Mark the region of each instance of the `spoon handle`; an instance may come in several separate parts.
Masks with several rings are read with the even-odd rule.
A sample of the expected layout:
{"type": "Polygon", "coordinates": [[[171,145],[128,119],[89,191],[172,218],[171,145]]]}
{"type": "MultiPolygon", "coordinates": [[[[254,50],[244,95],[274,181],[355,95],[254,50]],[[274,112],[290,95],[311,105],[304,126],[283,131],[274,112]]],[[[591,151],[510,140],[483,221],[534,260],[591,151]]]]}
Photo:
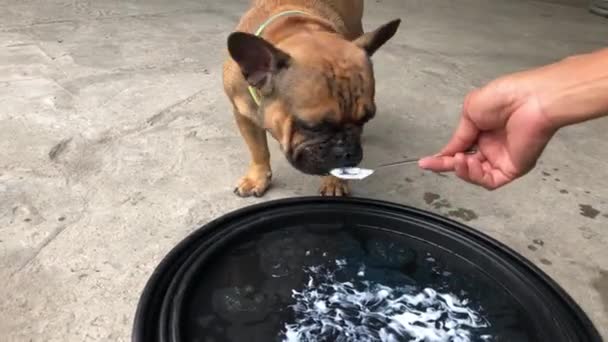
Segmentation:
{"type": "MultiPolygon", "coordinates": [[[[388,163],[379,165],[377,168],[383,168],[397,166],[411,164],[416,163],[422,158],[410,158],[404,160],[388,163]]],[[[470,155],[477,153],[477,148],[473,148],[465,152],[465,154],[470,155]]]]}
{"type": "Polygon", "coordinates": [[[418,162],[421,159],[419,158],[411,158],[405,160],[394,162],[382,164],[377,167],[378,168],[383,168],[396,166],[410,164],[418,162]]]}

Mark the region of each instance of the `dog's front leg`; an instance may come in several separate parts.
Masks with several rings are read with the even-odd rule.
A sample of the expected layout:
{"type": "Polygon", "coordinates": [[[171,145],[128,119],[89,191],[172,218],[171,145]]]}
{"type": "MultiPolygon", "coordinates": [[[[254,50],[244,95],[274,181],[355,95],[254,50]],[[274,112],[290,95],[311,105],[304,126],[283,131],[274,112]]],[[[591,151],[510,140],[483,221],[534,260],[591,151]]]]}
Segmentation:
{"type": "Polygon", "coordinates": [[[319,189],[320,196],[335,197],[339,197],[346,196],[350,195],[350,189],[348,181],[340,179],[336,177],[332,176],[326,176],[322,178],[321,185],[319,189]]]}
{"type": "Polygon", "coordinates": [[[244,197],[248,197],[252,196],[259,197],[263,196],[266,191],[269,187],[271,182],[272,174],[270,163],[270,155],[268,147],[266,132],[248,118],[239,113],[235,110],[235,118],[239,129],[249,149],[251,156],[251,163],[245,176],[240,179],[234,191],[239,196],[244,197]]]}

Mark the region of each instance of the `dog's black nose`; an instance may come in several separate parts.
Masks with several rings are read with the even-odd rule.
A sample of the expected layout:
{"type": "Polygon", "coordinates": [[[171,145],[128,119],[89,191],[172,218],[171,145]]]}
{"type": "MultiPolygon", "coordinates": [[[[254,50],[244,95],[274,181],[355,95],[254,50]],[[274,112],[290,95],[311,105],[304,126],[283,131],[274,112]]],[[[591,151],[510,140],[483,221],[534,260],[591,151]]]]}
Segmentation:
{"type": "Polygon", "coordinates": [[[363,153],[361,147],[357,146],[337,145],[334,150],[335,151],[334,155],[337,160],[338,164],[342,165],[344,167],[352,167],[357,165],[361,162],[363,153]]]}

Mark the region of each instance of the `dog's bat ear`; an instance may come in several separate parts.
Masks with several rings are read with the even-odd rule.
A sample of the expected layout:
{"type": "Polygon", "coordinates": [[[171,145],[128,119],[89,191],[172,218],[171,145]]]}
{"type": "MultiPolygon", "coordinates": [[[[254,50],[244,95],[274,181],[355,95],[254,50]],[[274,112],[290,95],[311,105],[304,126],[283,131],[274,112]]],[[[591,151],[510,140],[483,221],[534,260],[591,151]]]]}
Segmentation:
{"type": "Polygon", "coordinates": [[[401,19],[396,19],[380,27],[374,31],[366,33],[362,35],[358,38],[353,41],[355,44],[365,50],[370,57],[383,45],[390,39],[394,36],[401,22],[401,19]]]}
{"type": "Polygon", "coordinates": [[[255,88],[262,89],[270,83],[272,76],[289,65],[290,56],[286,53],[277,48],[264,39],[248,33],[240,32],[234,32],[228,38],[228,49],[231,56],[238,64],[244,76],[249,84],[255,88]]]}

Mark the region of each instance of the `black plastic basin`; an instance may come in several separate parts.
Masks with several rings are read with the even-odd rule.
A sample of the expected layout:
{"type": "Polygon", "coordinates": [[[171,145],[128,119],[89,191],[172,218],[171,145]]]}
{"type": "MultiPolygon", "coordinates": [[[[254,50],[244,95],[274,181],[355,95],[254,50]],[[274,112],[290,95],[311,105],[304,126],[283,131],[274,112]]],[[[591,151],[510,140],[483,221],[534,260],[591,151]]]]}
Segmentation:
{"type": "Polygon", "coordinates": [[[601,337],[583,312],[564,291],[535,266],[502,244],[475,230],[448,219],[416,209],[373,200],[316,198],[278,200],[244,208],[213,221],[196,231],[179,244],[160,264],[147,283],[137,309],[132,338],[133,342],[304,341],[416,341],[548,341],[601,341],[601,337]]]}

